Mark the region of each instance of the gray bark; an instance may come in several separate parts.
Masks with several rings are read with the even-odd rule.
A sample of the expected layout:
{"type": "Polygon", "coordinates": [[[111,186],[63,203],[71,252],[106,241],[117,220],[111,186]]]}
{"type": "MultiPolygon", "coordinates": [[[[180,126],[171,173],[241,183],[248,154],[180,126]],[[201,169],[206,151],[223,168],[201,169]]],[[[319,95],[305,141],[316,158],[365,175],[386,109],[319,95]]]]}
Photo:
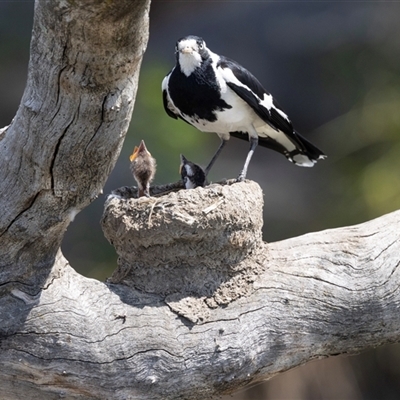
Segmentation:
{"type": "Polygon", "coordinates": [[[27,85],[18,111],[10,126],[0,132],[0,201],[2,213],[0,223],[0,281],[4,283],[2,289],[9,292],[9,285],[22,285],[31,293],[36,293],[39,275],[43,285],[53,263],[66,227],[76,214],[97,197],[116,161],[128,127],[134,103],[140,64],[147,44],[149,0],[111,2],[96,0],[64,1],[36,1],[27,85]]]}
{"type": "Polygon", "coordinates": [[[72,269],[58,247],[71,218],[98,195],[117,158],[131,117],[141,59],[147,42],[149,1],[82,1],[50,1],[36,2],[28,83],[19,111],[10,126],[0,132],[0,332],[0,395],[7,399],[201,399],[231,392],[250,383],[268,378],[312,359],[361,350],[400,340],[400,273],[400,211],[357,226],[324,231],[270,244],[262,242],[262,191],[255,182],[231,183],[192,190],[178,190],[179,184],[164,194],[154,189],[155,197],[136,199],[133,188],[119,189],[107,199],[101,227],[118,252],[118,267],[106,284],[81,276],[72,269]]]}

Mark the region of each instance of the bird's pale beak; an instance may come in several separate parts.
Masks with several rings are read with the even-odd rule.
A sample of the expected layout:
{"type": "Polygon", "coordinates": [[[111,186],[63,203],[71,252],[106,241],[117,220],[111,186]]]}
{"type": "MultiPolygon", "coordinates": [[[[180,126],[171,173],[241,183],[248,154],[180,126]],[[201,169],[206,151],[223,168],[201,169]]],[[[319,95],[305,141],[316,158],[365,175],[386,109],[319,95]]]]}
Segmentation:
{"type": "Polygon", "coordinates": [[[193,49],[191,47],[187,46],[181,49],[180,50],[181,53],[184,54],[191,54],[193,53],[193,49]]]}
{"type": "Polygon", "coordinates": [[[182,169],[185,163],[186,161],[187,163],[187,160],[183,154],[180,155],[181,163],[179,169],[179,174],[183,173],[182,172],[182,169]]]}

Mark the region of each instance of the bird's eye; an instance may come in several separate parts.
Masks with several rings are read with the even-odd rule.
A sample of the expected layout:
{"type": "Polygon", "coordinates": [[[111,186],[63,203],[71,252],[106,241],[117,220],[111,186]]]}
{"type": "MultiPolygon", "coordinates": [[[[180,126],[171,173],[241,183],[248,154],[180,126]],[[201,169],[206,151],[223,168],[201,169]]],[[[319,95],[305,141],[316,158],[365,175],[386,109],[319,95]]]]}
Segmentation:
{"type": "Polygon", "coordinates": [[[201,42],[197,44],[199,45],[198,46],[199,50],[202,50],[204,46],[205,45],[201,42]]]}

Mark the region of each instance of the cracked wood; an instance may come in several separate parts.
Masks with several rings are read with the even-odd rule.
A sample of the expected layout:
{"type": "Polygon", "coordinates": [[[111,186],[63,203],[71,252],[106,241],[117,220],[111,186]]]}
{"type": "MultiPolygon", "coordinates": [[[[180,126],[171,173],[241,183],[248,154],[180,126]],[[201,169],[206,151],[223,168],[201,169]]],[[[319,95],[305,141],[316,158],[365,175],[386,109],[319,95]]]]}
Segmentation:
{"type": "MultiPolygon", "coordinates": [[[[319,232],[267,245],[260,240],[262,197],[261,189],[252,182],[179,192],[180,184],[167,185],[169,192],[155,191],[157,199],[132,200],[132,188],[119,189],[107,205],[107,213],[117,219],[120,212],[138,213],[138,223],[160,226],[163,217],[175,216],[185,234],[187,258],[193,280],[184,280],[177,272],[186,252],[181,246],[174,274],[159,260],[140,271],[112,228],[113,224],[108,225],[108,235],[125,258],[113,277],[113,282],[103,283],[78,275],[63,256],[59,248],[65,230],[73,216],[92,201],[101,190],[118,156],[133,108],[141,59],[147,43],[149,0],[121,1],[79,0],[73,2],[36,0],[27,86],[18,113],[9,126],[0,130],[0,326],[0,388],[3,397],[9,400],[20,399],[201,399],[232,392],[248,384],[265,379],[315,358],[353,352],[400,340],[399,294],[400,211],[357,226],[319,232]],[[229,260],[207,258],[207,247],[202,246],[200,238],[212,241],[215,258],[222,247],[229,260]],[[145,276],[154,272],[158,273],[155,284],[145,276]],[[228,197],[242,198],[247,200],[229,203],[228,197]],[[177,286],[173,276],[182,280],[177,286]],[[161,286],[169,279],[169,288],[161,286]]],[[[182,238],[175,234],[164,244],[182,246],[182,238]]]]}

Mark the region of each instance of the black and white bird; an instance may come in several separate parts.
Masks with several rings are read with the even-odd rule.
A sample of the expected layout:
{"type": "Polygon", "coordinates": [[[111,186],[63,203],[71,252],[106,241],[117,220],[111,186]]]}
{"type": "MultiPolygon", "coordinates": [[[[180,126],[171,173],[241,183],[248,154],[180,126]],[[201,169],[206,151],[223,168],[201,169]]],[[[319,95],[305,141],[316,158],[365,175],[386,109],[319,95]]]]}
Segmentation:
{"type": "Polygon", "coordinates": [[[295,131],[289,118],[272,97],[252,74],[236,62],[226,57],[215,54],[207,47],[205,42],[202,38],[190,35],[179,40],[176,44],[176,65],[164,79],[162,83],[163,101],[165,110],[169,116],[176,119],[181,118],[201,131],[217,133],[221,140],[221,144],[205,169],[206,176],[231,135],[243,139],[249,138],[250,148],[242,170],[238,177],[239,181],[244,180],[246,176],[248,167],[254,151],[258,144],[284,154],[288,160],[299,166],[312,167],[318,160],[326,157],[323,152],[295,131]]]}
{"type": "Polygon", "coordinates": [[[206,175],[202,167],[188,160],[187,160],[185,156],[181,154],[180,157],[181,159],[180,172],[183,183],[186,189],[193,189],[200,186],[204,187],[206,183],[206,175]]]}
{"type": "Polygon", "coordinates": [[[142,140],[139,146],[135,146],[133,153],[130,156],[130,168],[134,178],[138,185],[138,197],[146,196],[150,198],[150,184],[153,180],[156,172],[156,161],[151,154],[147,149],[144,141],[142,140]]]}

